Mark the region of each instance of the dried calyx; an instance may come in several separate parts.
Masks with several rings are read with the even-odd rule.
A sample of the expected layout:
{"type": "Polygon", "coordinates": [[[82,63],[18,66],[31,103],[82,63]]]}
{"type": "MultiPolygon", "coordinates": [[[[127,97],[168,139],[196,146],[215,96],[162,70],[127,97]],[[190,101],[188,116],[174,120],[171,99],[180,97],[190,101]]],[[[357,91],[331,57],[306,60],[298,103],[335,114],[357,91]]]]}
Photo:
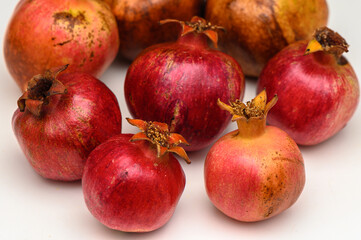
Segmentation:
{"type": "Polygon", "coordinates": [[[266,126],[266,117],[269,110],[274,106],[278,99],[276,94],[267,104],[267,97],[266,92],[264,89],[260,94],[256,96],[253,100],[248,102],[245,104],[237,100],[232,102],[228,105],[224,103],[218,99],[218,104],[221,108],[230,112],[233,116],[231,121],[236,121],[238,126],[238,132],[234,135],[235,137],[239,136],[243,138],[253,138],[261,135],[265,132],[266,126]]]}
{"type": "Polygon", "coordinates": [[[188,145],[189,145],[187,141],[179,134],[175,133],[170,133],[169,130],[168,125],[164,123],[156,122],[149,121],[149,122],[138,119],[132,119],[126,118],[129,123],[139,128],[142,132],[135,134],[129,141],[145,140],[149,141],[156,146],[157,150],[157,157],[161,157],[168,152],[175,153],[182,157],[189,165],[190,161],[185,151],[182,147],[176,146],[182,143],[188,145]]]}
{"type": "Polygon", "coordinates": [[[23,95],[19,98],[17,103],[20,111],[23,112],[27,109],[36,116],[40,116],[42,110],[42,106],[49,104],[49,97],[53,95],[66,93],[67,91],[66,87],[60,82],[56,78],[58,74],[66,69],[69,65],[65,65],[60,67],[49,70],[46,70],[44,74],[40,74],[33,77],[28,83],[27,89],[23,95]]]}
{"type": "Polygon", "coordinates": [[[190,20],[192,21],[181,21],[173,19],[169,19],[163,20],[160,21],[160,24],[171,23],[178,23],[181,25],[182,29],[181,36],[194,32],[200,34],[204,34],[212,41],[216,48],[217,48],[218,39],[218,35],[217,30],[220,30],[225,31],[225,30],[222,26],[213,25],[209,22],[202,18],[197,16],[195,16],[190,20]]]}
{"type": "Polygon", "coordinates": [[[250,119],[254,118],[261,119],[265,118],[269,110],[274,106],[278,99],[276,94],[267,104],[267,98],[266,91],[264,90],[253,99],[245,104],[241,102],[238,98],[236,101],[232,102],[228,105],[224,103],[218,99],[218,104],[221,108],[230,112],[233,116],[231,121],[236,121],[240,119],[244,119],[248,121],[250,119]]]}
{"type": "Polygon", "coordinates": [[[344,52],[348,52],[348,48],[349,46],[345,39],[340,35],[332,30],[326,27],[321,27],[316,30],[313,36],[313,39],[309,42],[305,52],[305,55],[315,52],[319,51],[323,51],[328,53],[333,54],[339,59],[344,52]]]}

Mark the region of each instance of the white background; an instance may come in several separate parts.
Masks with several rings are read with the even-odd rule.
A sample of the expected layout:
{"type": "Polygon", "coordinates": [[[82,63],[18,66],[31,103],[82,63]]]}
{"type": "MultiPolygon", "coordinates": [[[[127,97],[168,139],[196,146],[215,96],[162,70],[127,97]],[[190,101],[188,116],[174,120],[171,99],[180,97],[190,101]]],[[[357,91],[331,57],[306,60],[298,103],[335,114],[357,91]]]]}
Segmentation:
{"type": "MultiPolygon", "coordinates": [[[[173,217],[163,228],[150,233],[136,234],[124,233],[108,229],[98,222],[88,211],[84,203],[80,181],[69,183],[63,183],[46,180],[37,175],[31,168],[20,149],[12,132],[11,119],[16,106],[16,100],[22,94],[8,72],[1,52],[0,62],[0,101],[1,111],[0,124],[1,128],[0,149],[0,239],[8,240],[15,239],[57,239],[62,240],[85,239],[89,240],[100,239],[254,239],[360,239],[361,233],[361,110],[359,105],[356,113],[346,127],[330,140],[313,147],[301,147],[306,167],[306,184],[303,192],[298,201],[289,209],[283,213],[266,221],[255,223],[244,223],[233,220],[225,216],[216,209],[207,198],[203,181],[203,164],[208,148],[202,151],[189,154],[192,161],[191,165],[182,164],[187,178],[186,187],[173,217]]],[[[360,78],[361,75],[361,15],[361,2],[354,0],[329,0],[329,26],[345,37],[350,45],[350,52],[345,54],[360,78]]],[[[123,96],[123,86],[127,64],[114,63],[101,79],[112,89],[120,102],[123,118],[130,117],[123,96]]],[[[5,29],[17,1],[13,0],[0,0],[0,47],[1,51],[5,29]]],[[[245,100],[249,100],[255,96],[255,80],[247,80],[245,100]]],[[[123,121],[123,131],[133,133],[137,130],[123,121]]],[[[232,123],[226,131],[234,129],[236,124],[232,123]]]]}

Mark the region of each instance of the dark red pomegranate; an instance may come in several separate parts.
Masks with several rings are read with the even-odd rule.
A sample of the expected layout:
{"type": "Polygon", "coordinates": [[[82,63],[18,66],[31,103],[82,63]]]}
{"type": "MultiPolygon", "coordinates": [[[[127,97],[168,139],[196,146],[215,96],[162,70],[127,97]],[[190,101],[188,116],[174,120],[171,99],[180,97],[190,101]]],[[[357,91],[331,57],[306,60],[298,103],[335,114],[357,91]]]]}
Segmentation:
{"type": "Polygon", "coordinates": [[[97,0],[20,0],[16,8],[8,25],[4,41],[4,54],[6,63],[10,73],[20,88],[24,91],[27,89],[26,83],[35,75],[55,66],[59,66],[70,64],[67,72],[85,72],[97,77],[101,75],[111,63],[114,59],[117,53],[119,45],[119,39],[116,21],[112,13],[107,5],[101,1],[97,0]]]}
{"type": "Polygon", "coordinates": [[[190,145],[186,150],[199,150],[209,145],[225,128],[229,124],[230,116],[220,109],[216,103],[218,98],[226,102],[244,97],[244,76],[238,63],[231,57],[219,51],[209,48],[207,41],[209,37],[217,46],[217,26],[213,26],[202,18],[194,17],[189,23],[175,20],[167,20],[162,23],[175,22],[182,25],[182,34],[176,42],[159,44],[146,49],[139,55],[129,68],[125,80],[125,97],[130,113],[136,118],[168,123],[171,132],[178,132],[187,139],[190,145]]]}
{"type": "Polygon", "coordinates": [[[314,38],[308,45],[306,41],[302,41],[292,44],[273,57],[265,67],[260,76],[258,84],[258,92],[265,88],[268,94],[277,94],[279,97],[279,102],[271,111],[268,118],[268,123],[284,130],[299,144],[304,145],[313,145],[324,141],[334,135],[342,129],[350,119],[354,113],[358,104],[360,92],[358,80],[356,75],[351,65],[342,54],[344,51],[348,51],[348,45],[344,39],[338,34],[323,26],[315,32],[314,38]]]}
{"type": "Polygon", "coordinates": [[[205,184],[208,196],[214,205],[226,215],[240,221],[251,222],[264,220],[279,214],[294,204],[302,192],[305,182],[305,170],[302,155],[296,143],[282,130],[273,126],[266,126],[266,120],[267,114],[277,101],[277,95],[268,104],[266,92],[262,91],[256,98],[245,104],[239,101],[232,102],[228,105],[220,101],[218,102],[222,109],[229,111],[233,116],[233,120],[237,121],[238,129],[223,136],[213,145],[206,157],[204,170],[205,184]]]}
{"type": "Polygon", "coordinates": [[[57,74],[64,70],[66,66],[60,68],[46,71],[44,75],[38,75],[32,78],[29,82],[27,91],[22,95],[18,101],[19,108],[15,112],[12,120],[13,130],[23,152],[35,171],[45,178],[56,180],[70,181],[81,179],[85,162],[90,152],[98,145],[114,135],[121,133],[121,114],[116,97],[102,82],[86,73],[74,73],[62,74],[57,78],[57,74]]]}
{"type": "Polygon", "coordinates": [[[179,30],[173,26],[160,26],[159,23],[160,20],[172,18],[186,21],[192,17],[200,14],[201,8],[202,0],[146,0],[105,0],[111,7],[111,9],[117,20],[120,38],[120,46],[119,51],[122,56],[130,60],[134,60],[137,55],[144,49],[152,45],[157,44],[162,42],[175,41],[179,30]]]}
{"type": "Polygon", "coordinates": [[[85,201],[88,208],[95,218],[108,227],[114,229],[127,232],[148,232],[160,228],[171,218],[185,186],[185,175],[178,161],[170,152],[177,153],[189,163],[190,162],[184,150],[176,145],[180,143],[187,143],[183,137],[174,133],[169,133],[168,126],[162,123],[126,119],[132,124],[139,127],[143,132],[134,135],[130,134],[123,134],[115,136],[99,146],[90,154],[86,164],[82,181],[85,201]]]}

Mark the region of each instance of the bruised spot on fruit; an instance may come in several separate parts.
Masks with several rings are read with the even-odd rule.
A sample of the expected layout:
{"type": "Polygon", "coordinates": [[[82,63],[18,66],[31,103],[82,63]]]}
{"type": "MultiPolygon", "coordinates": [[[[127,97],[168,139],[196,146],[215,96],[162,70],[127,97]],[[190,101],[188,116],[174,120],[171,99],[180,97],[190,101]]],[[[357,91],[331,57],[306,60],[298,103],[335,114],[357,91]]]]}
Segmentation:
{"type": "Polygon", "coordinates": [[[267,217],[271,215],[273,211],[273,207],[270,207],[267,212],[264,216],[265,217],[267,217]]]}
{"type": "Polygon", "coordinates": [[[103,31],[110,32],[110,27],[108,22],[107,17],[103,12],[99,11],[97,13],[99,17],[99,18],[101,21],[101,26],[100,30],[103,31]]]}
{"type": "Polygon", "coordinates": [[[85,16],[85,12],[83,11],[71,11],[71,10],[67,12],[58,12],[53,15],[54,20],[53,24],[56,25],[62,24],[66,24],[66,28],[69,32],[73,32],[75,26],[78,25],[84,25],[88,24],[88,23],[85,16]]]}
{"type": "Polygon", "coordinates": [[[92,62],[94,57],[94,51],[91,51],[90,55],[89,62],[92,62]]]}
{"type": "Polygon", "coordinates": [[[280,170],[267,176],[265,180],[264,184],[262,188],[262,199],[264,212],[264,216],[267,217],[269,216],[276,211],[284,200],[286,194],[284,190],[286,185],[285,180],[286,182],[287,177],[283,169],[281,168],[280,170]]]}
{"type": "Polygon", "coordinates": [[[174,65],[174,61],[171,59],[170,58],[168,62],[167,60],[166,67],[166,72],[169,72],[173,65],[174,65]]]}
{"type": "Polygon", "coordinates": [[[187,109],[183,101],[179,99],[178,99],[174,101],[169,105],[168,110],[166,115],[171,117],[169,127],[170,125],[170,132],[181,132],[182,129],[180,129],[184,122],[187,118],[187,109]]]}
{"type": "Polygon", "coordinates": [[[70,39],[59,43],[54,44],[54,46],[62,46],[72,41],[74,39],[70,39]]]}
{"type": "Polygon", "coordinates": [[[91,48],[94,44],[94,34],[93,33],[94,31],[90,32],[89,31],[87,39],[88,43],[88,47],[91,48]]]}
{"type": "Polygon", "coordinates": [[[298,159],[293,159],[279,156],[277,157],[275,157],[271,160],[278,161],[286,161],[292,163],[299,164],[303,166],[304,166],[304,163],[298,159]]]}

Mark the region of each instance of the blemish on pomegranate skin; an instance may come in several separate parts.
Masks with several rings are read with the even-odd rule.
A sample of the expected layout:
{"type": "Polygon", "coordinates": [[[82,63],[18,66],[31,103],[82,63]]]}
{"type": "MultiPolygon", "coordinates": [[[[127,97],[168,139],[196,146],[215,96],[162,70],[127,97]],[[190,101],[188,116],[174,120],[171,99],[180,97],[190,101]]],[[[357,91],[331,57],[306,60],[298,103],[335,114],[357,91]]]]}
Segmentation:
{"type": "Polygon", "coordinates": [[[89,61],[92,62],[94,57],[94,51],[91,51],[89,61]]]}
{"type": "Polygon", "coordinates": [[[57,43],[52,46],[62,46],[66,44],[71,42],[73,39],[71,39],[58,43],[57,43]]]}
{"type": "Polygon", "coordinates": [[[269,217],[273,212],[273,207],[270,207],[264,216],[265,217],[269,217]]]}
{"type": "Polygon", "coordinates": [[[99,30],[103,31],[110,32],[110,28],[109,24],[107,20],[107,16],[102,12],[100,11],[96,12],[98,13],[99,19],[101,20],[102,26],[101,24],[101,29],[99,30]]]}
{"type": "Polygon", "coordinates": [[[53,24],[56,25],[63,23],[67,24],[67,25],[66,29],[70,32],[73,32],[75,25],[84,25],[88,24],[86,20],[84,12],[80,11],[76,14],[69,11],[70,12],[59,12],[54,14],[53,16],[54,20],[53,24]]]}
{"type": "Polygon", "coordinates": [[[291,162],[296,164],[300,164],[300,165],[304,166],[304,163],[302,162],[298,159],[294,159],[278,156],[280,157],[274,157],[273,160],[276,161],[284,161],[291,162]]]}

